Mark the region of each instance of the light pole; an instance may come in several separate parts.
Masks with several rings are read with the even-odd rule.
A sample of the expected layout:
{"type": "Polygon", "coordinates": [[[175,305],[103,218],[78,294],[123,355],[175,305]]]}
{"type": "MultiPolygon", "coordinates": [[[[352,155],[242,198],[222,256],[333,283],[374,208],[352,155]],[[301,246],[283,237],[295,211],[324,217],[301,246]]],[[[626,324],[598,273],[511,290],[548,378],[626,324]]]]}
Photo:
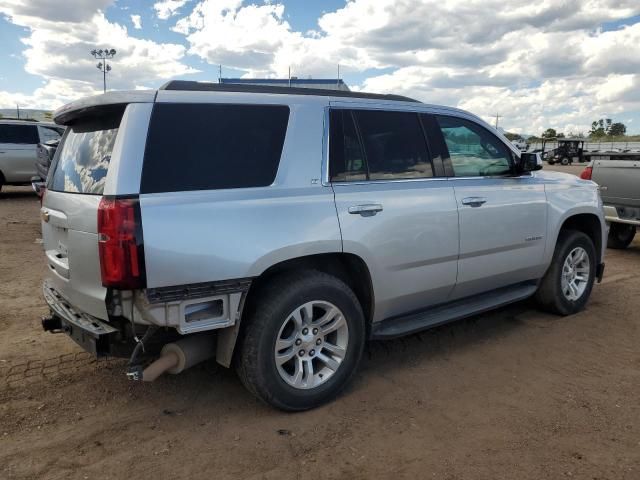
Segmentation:
{"type": "Polygon", "coordinates": [[[106,92],[106,73],[111,71],[111,66],[107,62],[108,59],[112,59],[116,54],[116,50],[112,48],[113,49],[104,48],[106,49],[95,49],[90,52],[94,57],[100,61],[96,66],[103,74],[103,92],[107,93],[106,92]]]}

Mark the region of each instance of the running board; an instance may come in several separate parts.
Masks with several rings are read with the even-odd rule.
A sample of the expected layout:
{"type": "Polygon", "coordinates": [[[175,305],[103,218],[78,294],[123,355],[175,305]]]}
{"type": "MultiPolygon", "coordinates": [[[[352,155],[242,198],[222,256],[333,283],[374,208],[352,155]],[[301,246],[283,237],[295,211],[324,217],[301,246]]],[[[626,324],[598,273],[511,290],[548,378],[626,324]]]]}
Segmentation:
{"type": "Polygon", "coordinates": [[[503,288],[433,307],[427,310],[409,314],[404,316],[386,319],[373,325],[371,338],[377,340],[384,340],[406,335],[478,314],[525,299],[533,295],[537,289],[537,285],[531,282],[527,282],[503,288]]]}

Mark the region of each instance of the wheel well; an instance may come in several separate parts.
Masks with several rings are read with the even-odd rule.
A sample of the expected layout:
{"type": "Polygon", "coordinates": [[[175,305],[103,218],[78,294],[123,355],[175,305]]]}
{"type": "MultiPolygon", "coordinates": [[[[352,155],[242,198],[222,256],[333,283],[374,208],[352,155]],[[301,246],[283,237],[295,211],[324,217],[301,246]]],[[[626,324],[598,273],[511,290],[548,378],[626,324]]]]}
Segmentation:
{"type": "Polygon", "coordinates": [[[602,234],[600,221],[596,215],[592,214],[578,214],[567,218],[559,230],[576,230],[584,233],[591,238],[595,246],[598,263],[601,263],[602,241],[602,234]]]}
{"type": "Polygon", "coordinates": [[[344,253],[331,253],[329,254],[320,254],[300,257],[284,261],[269,268],[253,281],[246,300],[246,306],[250,305],[252,299],[264,284],[268,283],[271,278],[284,272],[294,270],[314,270],[326,273],[337,277],[350,287],[358,299],[363,310],[368,329],[373,317],[373,308],[374,296],[370,273],[364,261],[356,255],[344,253]]]}

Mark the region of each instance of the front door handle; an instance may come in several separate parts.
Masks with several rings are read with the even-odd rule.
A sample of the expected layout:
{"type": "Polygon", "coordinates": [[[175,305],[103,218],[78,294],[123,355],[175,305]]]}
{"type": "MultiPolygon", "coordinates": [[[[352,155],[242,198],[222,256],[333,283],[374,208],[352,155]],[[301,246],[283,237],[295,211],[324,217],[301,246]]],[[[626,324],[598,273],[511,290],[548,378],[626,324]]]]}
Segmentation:
{"type": "Polygon", "coordinates": [[[473,207],[479,207],[486,203],[487,199],[483,197],[467,197],[462,199],[462,203],[463,205],[467,205],[473,207]]]}
{"type": "Polygon", "coordinates": [[[371,216],[375,215],[383,210],[382,204],[364,204],[362,205],[358,205],[352,206],[347,209],[350,214],[358,214],[362,216],[371,216]]]}

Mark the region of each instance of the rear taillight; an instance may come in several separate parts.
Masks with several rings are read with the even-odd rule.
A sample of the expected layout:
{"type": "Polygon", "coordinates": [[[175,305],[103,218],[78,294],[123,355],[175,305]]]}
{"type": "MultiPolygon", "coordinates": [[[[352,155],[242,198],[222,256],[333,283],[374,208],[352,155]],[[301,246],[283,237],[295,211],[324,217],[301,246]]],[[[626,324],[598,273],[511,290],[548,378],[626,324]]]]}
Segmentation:
{"type": "Polygon", "coordinates": [[[106,287],[121,289],[139,289],[146,287],[143,244],[139,203],[137,198],[113,198],[103,197],[100,202],[98,210],[98,241],[102,283],[106,287]]]}
{"type": "Polygon", "coordinates": [[[592,168],[591,166],[587,166],[582,172],[580,175],[580,178],[586,180],[591,180],[592,178],[592,168]]]}

